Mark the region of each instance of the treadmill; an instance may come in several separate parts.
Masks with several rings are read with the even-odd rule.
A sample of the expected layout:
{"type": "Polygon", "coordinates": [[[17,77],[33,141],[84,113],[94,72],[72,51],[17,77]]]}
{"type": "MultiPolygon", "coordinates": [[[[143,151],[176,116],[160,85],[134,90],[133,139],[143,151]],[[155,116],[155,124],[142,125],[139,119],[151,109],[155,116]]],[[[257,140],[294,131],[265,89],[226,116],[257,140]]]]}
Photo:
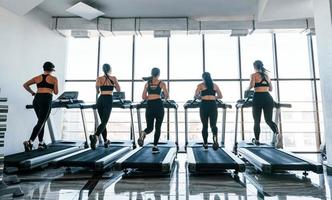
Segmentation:
{"type": "MultiPolygon", "coordinates": [[[[136,148],[135,143],[134,133],[133,116],[131,101],[125,99],[125,92],[113,92],[113,108],[130,109],[131,126],[129,131],[130,137],[129,141],[112,141],[108,148],[105,148],[102,143],[94,150],[87,148],[59,158],[55,159],[52,163],[57,167],[65,166],[66,167],[83,167],[88,168],[95,171],[104,171],[104,170],[112,167],[117,159],[118,159],[126,153],[128,153],[132,148],[136,148]]],[[[82,109],[92,108],[94,112],[95,120],[98,126],[98,118],[96,109],[96,105],[81,104],[82,109]]],[[[102,141],[102,138],[100,134],[99,141],[102,141]]]]}
{"type": "MultiPolygon", "coordinates": [[[[163,100],[163,104],[164,108],[170,109],[174,109],[175,119],[175,125],[176,143],[169,141],[170,135],[168,131],[167,138],[168,142],[159,142],[158,146],[160,153],[156,154],[152,154],[151,150],[154,143],[149,143],[144,145],[143,147],[139,147],[125,155],[116,162],[117,166],[125,172],[124,176],[134,176],[138,175],[149,176],[153,176],[170,175],[174,165],[174,161],[177,153],[178,147],[178,116],[177,112],[178,106],[174,100],[163,100]]],[[[147,100],[133,106],[137,108],[138,127],[140,132],[142,130],[141,119],[141,115],[140,110],[147,107],[147,100]]]]}
{"type": "MultiPolygon", "coordinates": [[[[51,143],[47,145],[47,148],[43,150],[35,149],[29,152],[22,152],[9,155],[5,156],[4,160],[5,166],[5,171],[8,173],[15,171],[24,171],[31,170],[38,167],[44,167],[48,165],[53,159],[72,153],[79,150],[79,143],[75,142],[71,142],[59,140],[55,140],[54,132],[52,125],[51,114],[47,121],[49,131],[51,138],[51,143]]],[[[52,109],[57,108],[76,109],[80,109],[82,113],[84,112],[80,108],[80,104],[84,102],[77,99],[78,95],[78,92],[70,92],[65,92],[57,99],[52,102],[52,109]]],[[[33,105],[27,105],[26,108],[29,109],[33,109],[33,105]]],[[[83,125],[85,124],[85,119],[82,114],[82,119],[83,125]]],[[[87,139],[87,134],[85,131],[85,136],[87,139]]],[[[83,145],[86,146],[87,142],[83,145]]]]}
{"type": "Polygon", "coordinates": [[[224,148],[226,121],[226,112],[227,108],[231,108],[232,106],[224,103],[219,100],[216,101],[217,107],[223,109],[222,120],[222,135],[220,144],[220,148],[216,151],[212,149],[212,144],[208,144],[209,147],[207,151],[202,147],[203,143],[192,143],[188,144],[188,109],[192,109],[199,108],[201,101],[196,99],[194,100],[189,100],[184,104],[185,114],[185,136],[186,142],[185,142],[187,154],[187,164],[189,172],[193,174],[208,173],[225,172],[225,170],[233,170],[236,172],[245,172],[245,166],[244,162],[231,152],[224,148]]]}
{"type": "MultiPolygon", "coordinates": [[[[312,171],[319,174],[323,173],[323,169],[322,164],[310,160],[305,158],[300,157],[300,156],[282,149],[279,149],[274,146],[267,144],[254,145],[253,143],[248,143],[244,142],[244,135],[242,132],[242,142],[238,144],[237,142],[238,122],[238,116],[239,110],[243,111],[244,108],[252,107],[252,103],[254,91],[250,91],[245,94],[246,99],[238,101],[236,105],[235,137],[234,140],[234,151],[236,152],[255,167],[256,169],[264,174],[269,174],[277,172],[291,170],[304,171],[303,175],[307,175],[307,171],[312,171]]],[[[279,120],[280,112],[280,108],[285,107],[289,108],[292,106],[289,104],[284,104],[275,102],[275,106],[276,110],[275,114],[275,118],[277,125],[279,120]]],[[[271,144],[275,144],[276,139],[274,136],[271,144]]]]}

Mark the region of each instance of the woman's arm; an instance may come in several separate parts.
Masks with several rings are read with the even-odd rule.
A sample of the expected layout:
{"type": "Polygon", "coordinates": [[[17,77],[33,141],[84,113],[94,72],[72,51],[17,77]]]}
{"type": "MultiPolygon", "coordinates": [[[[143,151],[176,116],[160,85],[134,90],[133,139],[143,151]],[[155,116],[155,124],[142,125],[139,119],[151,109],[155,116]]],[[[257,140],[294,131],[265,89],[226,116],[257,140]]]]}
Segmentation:
{"type": "Polygon", "coordinates": [[[196,87],[194,98],[197,99],[199,98],[201,91],[201,84],[197,85],[197,89],[196,87]]]}
{"type": "Polygon", "coordinates": [[[58,81],[56,77],[54,77],[54,90],[53,91],[56,96],[58,93],[58,81]]]}
{"type": "Polygon", "coordinates": [[[217,93],[217,97],[215,98],[220,99],[224,98],[223,97],[222,92],[221,92],[219,87],[217,86],[219,85],[214,84],[215,90],[217,93]]]}
{"type": "Polygon", "coordinates": [[[36,77],[33,78],[24,83],[23,86],[27,92],[28,91],[33,97],[36,93],[29,87],[32,85],[36,83],[35,80],[36,77]]]}
{"type": "Polygon", "coordinates": [[[271,84],[271,80],[272,79],[268,78],[269,84],[269,91],[271,92],[273,89],[272,82],[271,84]]]}
{"type": "Polygon", "coordinates": [[[114,77],[114,82],[115,88],[117,92],[120,92],[121,90],[120,86],[116,77],[114,77]]]}
{"type": "Polygon", "coordinates": [[[144,89],[142,95],[142,99],[146,100],[147,98],[148,100],[147,90],[148,84],[146,83],[144,87],[144,89]]]}
{"type": "Polygon", "coordinates": [[[100,85],[99,78],[97,78],[96,81],[96,93],[99,94],[100,92],[100,85]]]}
{"type": "Polygon", "coordinates": [[[248,87],[247,90],[251,90],[255,85],[255,78],[253,73],[250,78],[250,82],[248,87]]]}
{"type": "Polygon", "coordinates": [[[163,81],[162,84],[162,89],[164,93],[165,99],[168,99],[169,97],[169,93],[165,83],[163,81]]]}

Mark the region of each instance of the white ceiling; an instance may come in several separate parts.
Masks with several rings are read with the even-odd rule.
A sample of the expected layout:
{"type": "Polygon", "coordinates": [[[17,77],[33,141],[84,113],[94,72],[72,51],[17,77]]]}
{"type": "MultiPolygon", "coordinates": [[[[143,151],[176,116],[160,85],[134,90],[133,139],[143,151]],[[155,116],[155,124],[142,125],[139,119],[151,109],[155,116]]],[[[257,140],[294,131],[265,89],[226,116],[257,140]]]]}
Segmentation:
{"type": "MultiPolygon", "coordinates": [[[[183,17],[194,17],[219,16],[231,17],[252,18],[252,17],[256,10],[257,0],[83,0],[83,2],[99,9],[109,17],[183,17]]],[[[54,16],[71,16],[65,10],[81,0],[45,0],[39,7],[54,16]]]]}
{"type": "Polygon", "coordinates": [[[256,19],[260,21],[268,21],[305,18],[312,17],[312,0],[23,0],[0,0],[0,6],[22,15],[25,14],[38,5],[38,7],[53,16],[73,16],[65,10],[81,1],[104,12],[105,16],[114,18],[127,17],[189,17],[204,21],[242,21],[256,19]]]}

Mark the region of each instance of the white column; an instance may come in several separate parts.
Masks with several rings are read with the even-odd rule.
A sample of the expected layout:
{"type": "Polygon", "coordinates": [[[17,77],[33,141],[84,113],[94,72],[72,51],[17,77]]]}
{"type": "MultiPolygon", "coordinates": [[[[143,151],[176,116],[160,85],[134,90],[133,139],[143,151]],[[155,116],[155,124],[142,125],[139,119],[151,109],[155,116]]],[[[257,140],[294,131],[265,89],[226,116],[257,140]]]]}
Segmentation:
{"type": "Polygon", "coordinates": [[[317,41],[318,54],[318,58],[320,73],[321,84],[322,98],[324,118],[325,139],[327,146],[328,166],[332,168],[332,80],[331,82],[332,76],[332,27],[331,12],[332,0],[313,0],[314,16],[316,33],[317,41]]]}

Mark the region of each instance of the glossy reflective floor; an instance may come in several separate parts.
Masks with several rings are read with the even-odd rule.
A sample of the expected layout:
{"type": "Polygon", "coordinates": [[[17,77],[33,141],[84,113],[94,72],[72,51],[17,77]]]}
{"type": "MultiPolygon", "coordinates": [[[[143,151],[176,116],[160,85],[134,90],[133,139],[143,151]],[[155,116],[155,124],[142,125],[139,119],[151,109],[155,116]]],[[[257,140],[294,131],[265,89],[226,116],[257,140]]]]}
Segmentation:
{"type": "MultiPolygon", "coordinates": [[[[293,172],[285,174],[279,174],[271,176],[263,176],[256,173],[250,167],[245,174],[239,174],[239,180],[234,179],[231,174],[196,176],[188,175],[185,164],[186,158],[186,154],[178,154],[177,163],[173,173],[170,177],[122,179],[122,172],[118,171],[112,171],[102,174],[94,174],[78,169],[72,169],[72,173],[66,173],[65,168],[55,169],[49,169],[32,173],[19,175],[21,182],[19,185],[25,193],[25,196],[16,199],[57,199],[61,200],[84,199],[103,200],[101,199],[122,200],[130,199],[137,200],[160,200],[197,199],[212,200],[233,199],[240,200],[263,199],[280,200],[299,199],[303,200],[312,199],[331,199],[332,176],[322,175],[311,173],[304,179],[302,172],[293,172]]],[[[5,196],[0,199],[11,199],[11,196],[5,196]]],[[[315,155],[305,155],[315,159],[315,155]]]]}

